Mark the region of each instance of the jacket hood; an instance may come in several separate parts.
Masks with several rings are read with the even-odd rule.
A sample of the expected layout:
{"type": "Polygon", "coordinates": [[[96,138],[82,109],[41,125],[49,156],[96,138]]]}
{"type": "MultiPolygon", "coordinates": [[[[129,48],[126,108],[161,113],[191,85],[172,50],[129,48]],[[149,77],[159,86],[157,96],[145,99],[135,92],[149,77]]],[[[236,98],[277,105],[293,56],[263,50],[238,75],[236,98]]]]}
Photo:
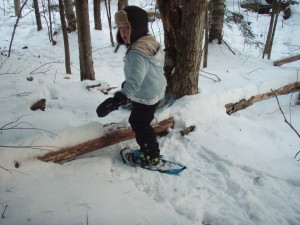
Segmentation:
{"type": "MultiPolygon", "coordinates": [[[[115,21],[117,25],[118,25],[123,22],[131,24],[130,25],[130,31],[131,29],[130,38],[130,43],[132,44],[138,40],[140,38],[148,33],[148,15],[146,11],[136,6],[127,6],[122,10],[118,11],[115,15],[115,21]]],[[[117,40],[119,44],[124,44],[124,42],[120,34],[120,32],[118,29],[117,36],[117,40]]]]}

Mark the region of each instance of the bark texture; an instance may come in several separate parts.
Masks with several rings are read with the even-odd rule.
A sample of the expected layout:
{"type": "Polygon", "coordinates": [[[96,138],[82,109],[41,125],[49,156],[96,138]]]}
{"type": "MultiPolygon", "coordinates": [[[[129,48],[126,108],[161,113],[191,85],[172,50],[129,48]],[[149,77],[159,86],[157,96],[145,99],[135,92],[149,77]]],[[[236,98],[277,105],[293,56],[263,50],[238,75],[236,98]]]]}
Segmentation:
{"type": "Polygon", "coordinates": [[[59,7],[61,23],[63,35],[64,44],[65,56],[65,66],[66,72],[67,74],[71,74],[71,67],[70,58],[69,43],[68,36],[67,27],[65,19],[64,8],[63,0],[59,0],[59,7]]]}
{"type": "Polygon", "coordinates": [[[300,60],[300,55],[295,55],[297,56],[293,56],[285,59],[274,61],[273,65],[276,66],[280,66],[287,63],[293,62],[299,60],[300,60]]]}
{"type": "Polygon", "coordinates": [[[234,103],[230,103],[225,105],[227,114],[231,114],[242,109],[244,109],[252,105],[257,102],[269,99],[276,96],[273,95],[283,95],[288,94],[294,92],[299,92],[300,90],[300,82],[294,82],[296,83],[289,84],[284,86],[280,88],[266,93],[253,96],[249,99],[248,100],[244,99],[243,99],[238,102],[234,103]]]}
{"type": "Polygon", "coordinates": [[[98,30],[102,30],[101,14],[101,3],[100,5],[101,1],[99,0],[94,0],[94,19],[95,29],[98,30]]]}
{"type": "Polygon", "coordinates": [[[78,37],[79,53],[80,65],[80,69],[81,81],[86,80],[95,80],[95,74],[93,65],[92,52],[91,39],[90,30],[89,15],[88,0],[76,0],[75,2],[77,21],[78,37]]]}
{"type": "MultiPolygon", "coordinates": [[[[37,158],[46,162],[50,161],[57,162],[75,157],[89,152],[97,150],[101,148],[121,142],[127,140],[134,138],[135,136],[134,132],[130,129],[120,129],[110,132],[106,133],[105,136],[88,141],[84,143],[69,147],[63,148],[57,151],[48,153],[37,158]]],[[[168,119],[163,121],[155,125],[154,127],[156,134],[158,134],[166,131],[174,126],[174,121],[172,117],[168,119]]]]}
{"type": "Polygon", "coordinates": [[[216,39],[218,40],[218,44],[221,44],[222,42],[222,36],[224,19],[225,11],[225,1],[223,0],[211,0],[210,2],[211,6],[210,15],[210,27],[209,38],[209,42],[211,42],[216,39]]]}
{"type": "Polygon", "coordinates": [[[38,31],[42,30],[42,26],[40,13],[39,8],[38,0],[33,0],[33,5],[35,12],[36,21],[37,25],[37,29],[38,31]]]}
{"type": "Polygon", "coordinates": [[[68,27],[68,32],[72,32],[76,30],[76,17],[74,11],[73,0],[64,0],[65,13],[67,21],[68,27]]]}
{"type": "Polygon", "coordinates": [[[186,95],[190,95],[198,93],[198,80],[202,50],[202,42],[205,25],[205,16],[207,4],[205,0],[194,1],[190,0],[183,1],[175,0],[158,0],[157,2],[161,15],[164,27],[165,45],[165,62],[164,69],[168,84],[167,91],[175,96],[176,99],[186,95]]]}

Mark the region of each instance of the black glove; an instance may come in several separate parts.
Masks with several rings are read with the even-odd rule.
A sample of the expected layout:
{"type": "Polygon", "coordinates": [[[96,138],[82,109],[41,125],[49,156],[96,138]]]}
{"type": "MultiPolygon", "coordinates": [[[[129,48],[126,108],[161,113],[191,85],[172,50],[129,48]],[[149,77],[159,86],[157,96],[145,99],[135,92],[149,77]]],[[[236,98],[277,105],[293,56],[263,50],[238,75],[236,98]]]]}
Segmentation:
{"type": "Polygon", "coordinates": [[[127,97],[123,94],[120,92],[116,92],[114,97],[109,98],[107,99],[99,105],[96,111],[99,118],[100,117],[104,117],[108,115],[111,112],[115,110],[118,110],[119,106],[120,106],[126,102],[127,102],[127,97]]]}

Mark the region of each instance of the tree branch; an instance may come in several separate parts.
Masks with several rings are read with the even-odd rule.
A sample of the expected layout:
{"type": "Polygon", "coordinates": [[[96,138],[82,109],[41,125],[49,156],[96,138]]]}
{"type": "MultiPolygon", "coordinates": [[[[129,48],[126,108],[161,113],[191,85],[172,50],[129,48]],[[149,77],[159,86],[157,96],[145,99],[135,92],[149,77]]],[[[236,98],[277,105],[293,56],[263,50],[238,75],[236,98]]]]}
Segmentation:
{"type": "Polygon", "coordinates": [[[300,134],[298,132],[286,118],[286,117],[281,107],[277,96],[272,89],[271,90],[275,97],[277,101],[277,103],[281,112],[282,116],[283,114],[284,120],[292,129],[297,135],[300,139],[300,134]]]}

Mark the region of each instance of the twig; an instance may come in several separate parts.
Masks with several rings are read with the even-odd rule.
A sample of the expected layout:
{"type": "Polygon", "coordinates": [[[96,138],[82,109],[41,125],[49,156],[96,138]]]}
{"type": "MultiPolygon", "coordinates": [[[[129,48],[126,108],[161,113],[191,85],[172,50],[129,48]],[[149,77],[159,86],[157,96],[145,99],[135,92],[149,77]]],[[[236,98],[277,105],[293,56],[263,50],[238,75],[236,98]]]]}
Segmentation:
{"type": "Polygon", "coordinates": [[[100,87],[101,85],[101,83],[100,83],[96,85],[92,85],[85,87],[89,90],[92,88],[100,87]]]}
{"type": "Polygon", "coordinates": [[[211,73],[201,70],[200,72],[206,73],[214,76],[218,79],[217,80],[203,75],[199,74],[199,75],[212,80],[215,82],[220,82],[221,81],[220,77],[215,74],[211,73]]]}
{"type": "Polygon", "coordinates": [[[58,61],[59,62],[52,62],[46,63],[40,66],[34,70],[29,73],[32,74],[44,73],[44,74],[49,71],[51,66],[48,67],[46,71],[36,72],[38,70],[42,67],[49,64],[58,63],[62,63],[58,61]]]}
{"type": "MultiPolygon", "coordinates": [[[[273,91],[272,88],[271,90],[274,95],[276,99],[280,110],[282,115],[283,115],[285,121],[294,131],[298,136],[300,139],[300,135],[297,130],[293,127],[289,121],[287,121],[287,120],[284,113],[283,112],[281,107],[277,96],[273,91]]],[[[297,157],[300,152],[299,150],[294,157],[294,159],[297,157]]],[[[299,161],[300,161],[300,159],[296,160],[299,161]]]]}
{"type": "Polygon", "coordinates": [[[4,210],[2,214],[2,219],[6,218],[5,217],[5,215],[4,215],[8,206],[9,205],[6,205],[4,210]]]}
{"type": "MultiPolygon", "coordinates": [[[[297,157],[300,152],[299,150],[294,157],[294,159],[297,157]]],[[[299,161],[300,161],[300,159],[296,160],[299,161]]]]}
{"type": "Polygon", "coordinates": [[[223,42],[233,54],[234,56],[235,54],[235,53],[230,47],[224,39],[223,38],[223,42]]]}
{"type": "Polygon", "coordinates": [[[18,127],[22,124],[26,124],[30,126],[32,126],[32,125],[26,122],[19,122],[20,120],[23,116],[20,116],[16,121],[12,122],[6,124],[1,127],[0,126],[0,131],[3,130],[3,131],[6,130],[12,130],[16,129],[21,130],[33,130],[37,132],[38,134],[39,132],[37,131],[43,131],[51,134],[55,136],[59,136],[58,135],[50,131],[43,129],[38,128],[34,128],[18,127]],[[8,127],[9,126],[11,127],[8,127]]]}
{"type": "MultiPolygon", "coordinates": [[[[6,171],[12,174],[13,173],[9,170],[5,168],[0,165],[0,169],[1,168],[6,171]]],[[[2,216],[2,218],[3,218],[3,217],[2,216]]]]}
{"type": "Polygon", "coordinates": [[[262,70],[264,69],[262,68],[259,68],[255,69],[247,73],[248,76],[249,74],[261,69],[262,70]]]}
{"type": "Polygon", "coordinates": [[[285,121],[294,131],[298,136],[300,139],[300,134],[298,132],[286,118],[286,117],[281,107],[277,96],[272,89],[271,90],[274,95],[276,99],[280,110],[282,115],[283,115],[285,121]]]}
{"type": "Polygon", "coordinates": [[[24,7],[27,3],[28,0],[26,0],[23,4],[19,12],[18,17],[14,26],[14,31],[13,29],[12,37],[10,43],[8,54],[8,57],[10,57],[11,49],[13,41],[17,26],[21,16],[22,11],[24,7]]]}
{"type": "Polygon", "coordinates": [[[27,148],[37,150],[52,152],[53,151],[45,148],[54,148],[58,149],[58,147],[54,146],[12,146],[0,145],[0,148],[27,148]]]}

